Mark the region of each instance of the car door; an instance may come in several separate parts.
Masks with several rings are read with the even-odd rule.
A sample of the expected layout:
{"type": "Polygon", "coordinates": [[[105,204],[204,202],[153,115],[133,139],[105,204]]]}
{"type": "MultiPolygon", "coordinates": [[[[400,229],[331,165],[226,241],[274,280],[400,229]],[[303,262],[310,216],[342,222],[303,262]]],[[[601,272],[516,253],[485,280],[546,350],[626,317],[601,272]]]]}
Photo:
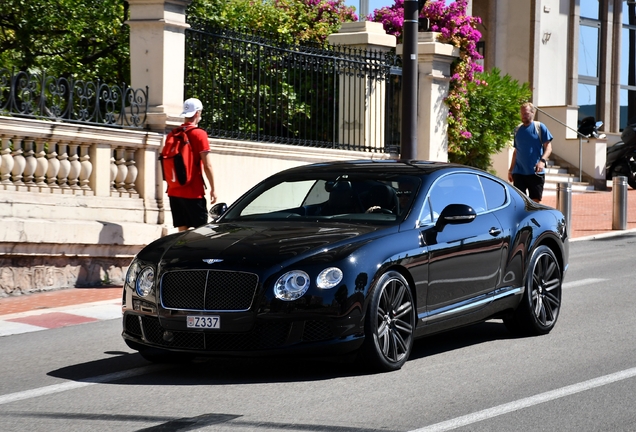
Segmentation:
{"type": "Polygon", "coordinates": [[[467,223],[445,225],[440,231],[432,225],[422,227],[422,238],[428,249],[428,259],[427,321],[433,321],[472,312],[488,304],[499,279],[502,265],[504,243],[502,226],[494,213],[490,211],[479,175],[467,172],[451,174],[437,180],[429,192],[427,203],[431,212],[430,219],[434,225],[444,208],[450,204],[465,204],[471,206],[477,214],[474,220],[467,223]]]}

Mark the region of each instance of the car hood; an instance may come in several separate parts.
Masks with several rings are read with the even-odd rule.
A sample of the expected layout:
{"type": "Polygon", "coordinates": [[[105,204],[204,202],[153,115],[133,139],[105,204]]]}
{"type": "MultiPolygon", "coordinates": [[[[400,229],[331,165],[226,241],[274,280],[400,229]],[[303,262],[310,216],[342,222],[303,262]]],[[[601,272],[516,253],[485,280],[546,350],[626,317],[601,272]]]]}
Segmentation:
{"type": "MultiPolygon", "coordinates": [[[[210,224],[173,236],[172,244],[164,244],[148,254],[155,255],[159,253],[164,266],[173,267],[199,267],[205,263],[215,263],[222,267],[248,266],[252,268],[267,267],[278,265],[284,266],[320,253],[329,252],[339,249],[345,249],[350,252],[352,246],[364,243],[389,231],[398,230],[383,227],[364,225],[299,223],[287,224],[277,222],[276,224],[252,223],[232,223],[210,224]]],[[[144,253],[140,253],[139,257],[144,259],[144,253]]]]}

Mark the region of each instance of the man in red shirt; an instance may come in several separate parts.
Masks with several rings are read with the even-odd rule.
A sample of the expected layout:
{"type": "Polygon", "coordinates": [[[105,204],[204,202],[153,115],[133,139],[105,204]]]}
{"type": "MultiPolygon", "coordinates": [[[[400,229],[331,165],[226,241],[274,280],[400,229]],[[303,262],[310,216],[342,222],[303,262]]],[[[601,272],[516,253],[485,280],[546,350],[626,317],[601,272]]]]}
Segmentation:
{"type": "Polygon", "coordinates": [[[195,98],[190,98],[184,102],[181,116],[185,117],[185,122],[181,125],[187,128],[186,132],[195,157],[192,175],[192,179],[188,184],[169,187],[167,193],[169,198],[174,227],[180,231],[184,231],[192,227],[197,227],[208,222],[207,204],[204,191],[205,187],[202,172],[206,174],[210,187],[210,204],[215,203],[217,198],[215,193],[212,164],[212,157],[209,146],[208,136],[205,130],[197,127],[200,120],[203,107],[201,101],[195,98]]]}

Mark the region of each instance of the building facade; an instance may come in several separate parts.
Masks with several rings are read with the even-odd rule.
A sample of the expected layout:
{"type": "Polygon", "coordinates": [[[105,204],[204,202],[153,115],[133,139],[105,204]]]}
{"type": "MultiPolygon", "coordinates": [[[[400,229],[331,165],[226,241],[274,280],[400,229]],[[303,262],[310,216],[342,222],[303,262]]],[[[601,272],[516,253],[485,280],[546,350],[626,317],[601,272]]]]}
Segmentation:
{"type": "MultiPolygon", "coordinates": [[[[636,119],[636,0],[471,0],[472,15],[482,17],[483,23],[479,29],[482,33],[480,48],[484,56],[485,69],[496,67],[521,82],[528,82],[533,92],[533,102],[575,130],[581,118],[592,116],[603,122],[602,131],[608,135],[608,145],[613,144],[631,119],[636,119]]],[[[567,138],[573,137],[572,132],[568,131],[567,138]]]]}

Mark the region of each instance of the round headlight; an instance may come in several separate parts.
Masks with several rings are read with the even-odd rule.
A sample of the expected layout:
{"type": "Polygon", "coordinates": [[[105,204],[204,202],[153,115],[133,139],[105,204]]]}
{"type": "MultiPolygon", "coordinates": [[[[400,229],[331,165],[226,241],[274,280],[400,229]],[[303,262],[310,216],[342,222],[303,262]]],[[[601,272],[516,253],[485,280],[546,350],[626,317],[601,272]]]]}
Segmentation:
{"type": "Polygon", "coordinates": [[[316,282],[318,287],[324,289],[329,289],[334,287],[338,285],[342,281],[343,277],[343,272],[339,268],[335,267],[331,267],[322,271],[317,277],[316,282]]]}
{"type": "Polygon", "coordinates": [[[301,297],[307,290],[309,286],[309,278],[308,274],[302,271],[295,270],[284,274],[276,282],[274,288],[274,292],[277,298],[287,301],[292,301],[301,297]]]}
{"type": "Polygon", "coordinates": [[[140,266],[138,262],[137,261],[133,261],[129,267],[126,276],[125,282],[128,286],[133,287],[135,287],[135,282],[140,270],[140,266]]]}
{"type": "Polygon", "coordinates": [[[155,270],[151,267],[145,267],[139,274],[136,280],[136,291],[139,296],[145,297],[151,293],[154,286],[155,270]]]}

